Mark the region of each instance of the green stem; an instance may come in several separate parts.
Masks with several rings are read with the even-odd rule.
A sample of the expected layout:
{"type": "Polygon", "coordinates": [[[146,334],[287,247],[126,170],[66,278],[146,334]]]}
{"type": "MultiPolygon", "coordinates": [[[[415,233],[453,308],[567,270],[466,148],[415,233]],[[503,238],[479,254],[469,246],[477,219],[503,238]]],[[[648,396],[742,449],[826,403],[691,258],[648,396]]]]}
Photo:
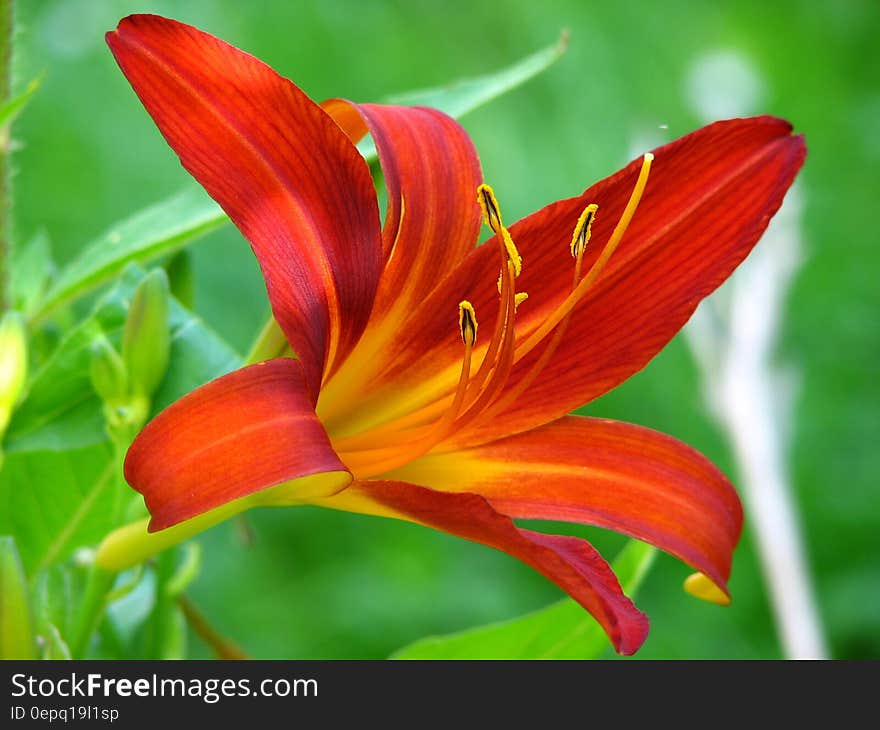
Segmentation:
{"type": "MultiPolygon", "coordinates": [[[[10,218],[11,202],[9,154],[9,124],[0,129],[0,313],[9,306],[9,268],[8,261],[10,254],[10,218]]],[[[10,99],[11,89],[12,44],[14,28],[14,0],[0,0],[0,108],[10,99]]]]}
{"type": "Polygon", "coordinates": [[[88,648],[91,638],[98,626],[104,610],[106,596],[113,584],[115,577],[115,572],[104,570],[94,565],[89,570],[85,593],[75,620],[69,645],[72,656],[76,659],[82,659],[88,648]]]}
{"type": "MultiPolygon", "coordinates": [[[[107,596],[113,586],[117,571],[103,567],[96,562],[89,566],[85,592],[76,617],[69,646],[73,657],[80,660],[88,649],[91,638],[99,626],[107,603],[107,596]]],[[[113,458],[109,467],[110,473],[109,482],[115,486],[115,494],[111,511],[114,525],[121,521],[122,500],[120,496],[123,492],[122,466],[127,444],[122,437],[111,434],[114,448],[113,458]],[[111,478],[115,471],[116,479],[111,478]]]]}

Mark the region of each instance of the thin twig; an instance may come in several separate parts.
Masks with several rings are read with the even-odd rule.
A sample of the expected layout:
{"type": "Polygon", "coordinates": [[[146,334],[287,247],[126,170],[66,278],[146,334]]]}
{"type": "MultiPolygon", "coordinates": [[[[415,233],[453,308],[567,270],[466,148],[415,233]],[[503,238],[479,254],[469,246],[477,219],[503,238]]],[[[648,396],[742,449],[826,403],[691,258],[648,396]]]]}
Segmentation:
{"type": "Polygon", "coordinates": [[[229,660],[244,660],[249,659],[248,655],[232,642],[222,636],[211,627],[207,620],[195,606],[192,601],[184,595],[180,595],[177,600],[183,614],[187,622],[192,629],[206,644],[212,648],[218,659],[229,660]]]}

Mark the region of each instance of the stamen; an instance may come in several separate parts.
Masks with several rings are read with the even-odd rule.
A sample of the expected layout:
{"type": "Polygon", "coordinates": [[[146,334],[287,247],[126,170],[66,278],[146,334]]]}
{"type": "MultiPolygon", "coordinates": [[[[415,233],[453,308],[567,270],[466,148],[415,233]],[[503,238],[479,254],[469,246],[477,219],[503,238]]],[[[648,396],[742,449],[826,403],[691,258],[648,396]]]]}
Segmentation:
{"type": "Polygon", "coordinates": [[[579,218],[573,233],[571,245],[571,254],[576,259],[584,252],[591,236],[591,226],[599,206],[595,202],[586,207],[579,218]]]}
{"type": "Polygon", "coordinates": [[[463,342],[467,345],[473,346],[476,341],[478,326],[474,309],[471,303],[464,299],[459,305],[459,321],[461,332],[463,342]]]}
{"type": "Polygon", "coordinates": [[[513,270],[512,262],[508,262],[507,269],[508,275],[505,279],[506,306],[507,312],[502,343],[497,361],[485,384],[475,382],[471,391],[476,394],[475,398],[469,397],[464,409],[464,416],[455,422],[443,438],[447,436],[453,430],[463,427],[477,418],[502,390],[514,365],[515,343],[514,315],[515,309],[515,295],[512,288],[513,270]]]}
{"type": "Polygon", "coordinates": [[[517,350],[517,361],[525,356],[552,331],[559,322],[574,308],[597,278],[618,246],[629,225],[641,199],[649,176],[651,164],[654,158],[653,154],[647,152],[643,158],[641,170],[629,200],[611,236],[589,271],[569,295],[526,340],[517,350]]]}
{"type": "Polygon", "coordinates": [[[506,254],[506,258],[513,263],[516,278],[521,274],[522,266],[522,258],[519,254],[508,230],[503,224],[499,205],[493,190],[488,184],[483,183],[478,188],[477,198],[483,214],[484,222],[497,236],[506,254]]]}
{"type": "Polygon", "coordinates": [[[468,389],[474,343],[476,339],[477,323],[474,309],[470,302],[464,300],[459,305],[459,319],[462,336],[465,347],[459,381],[450,407],[437,422],[427,428],[416,428],[411,430],[412,440],[401,442],[398,436],[396,446],[385,446],[376,448],[356,449],[345,453],[346,464],[361,478],[389,471],[405,464],[427,452],[446,436],[463,409],[463,402],[468,389]]]}
{"type": "MultiPolygon", "coordinates": [[[[534,382],[549,362],[563,340],[572,316],[572,311],[569,311],[556,330],[552,339],[538,359],[529,370],[512,389],[506,392],[502,398],[491,405],[480,418],[479,422],[487,420],[502,412],[516,401],[534,382]]],[[[580,280],[583,257],[590,234],[589,227],[598,209],[597,204],[590,204],[580,216],[574,230],[572,238],[572,251],[576,251],[576,260],[572,285],[572,289],[576,288],[580,280]]]]}
{"type": "Polygon", "coordinates": [[[527,300],[529,296],[527,292],[520,292],[515,294],[514,301],[514,311],[518,311],[517,310],[520,304],[527,300]]]}
{"type": "Polygon", "coordinates": [[[477,187],[477,199],[483,214],[484,222],[496,235],[503,226],[498,202],[493,190],[488,184],[483,183],[477,187]]]}

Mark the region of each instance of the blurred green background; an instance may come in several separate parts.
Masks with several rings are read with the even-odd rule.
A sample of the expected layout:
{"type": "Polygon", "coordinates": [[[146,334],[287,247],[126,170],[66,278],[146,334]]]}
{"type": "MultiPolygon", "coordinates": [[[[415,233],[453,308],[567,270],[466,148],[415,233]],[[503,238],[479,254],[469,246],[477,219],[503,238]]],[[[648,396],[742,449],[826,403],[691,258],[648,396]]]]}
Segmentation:
{"type": "MultiPolygon", "coordinates": [[[[809,157],[802,175],[804,262],[788,298],[779,356],[800,374],[789,455],[821,612],[835,658],[880,657],[880,498],[877,478],[880,473],[880,338],[876,202],[880,189],[880,5],[874,0],[747,2],[476,2],[309,2],[206,0],[25,0],[18,3],[17,78],[21,84],[45,71],[44,84],[15,127],[15,226],[20,238],[47,230],[57,262],[66,262],[110,224],[191,184],[110,57],[102,35],[131,12],[155,12],[194,24],[266,60],[317,99],[338,95],[362,101],[492,71],[553,42],[563,27],[571,29],[571,49],[550,71],[462,120],[480,151],[485,175],[502,198],[509,221],[577,191],[626,162],[634,145],[645,148],[682,135],[702,123],[693,103],[695,68],[718,53],[737,53],[756,71],[755,110],[787,117],[807,138],[809,157]]],[[[231,524],[204,535],[205,567],[189,594],[216,627],[258,658],[380,658],[413,639],[521,614],[558,599],[558,589],[511,557],[428,530],[391,521],[305,508],[251,513],[254,538],[249,545],[231,524]]],[[[652,620],[652,632],[639,657],[768,658],[781,656],[747,523],[732,575],[733,605],[726,610],[694,600],[679,589],[688,569],[665,555],[658,560],[636,601],[652,620]]],[[[673,434],[702,450],[737,480],[725,440],[703,408],[696,365],[680,336],[645,370],[587,411],[639,423],[673,434]]],[[[195,244],[196,310],[242,352],[269,310],[256,262],[236,230],[227,227],[195,244]]],[[[613,533],[567,529],[590,537],[609,556],[624,543],[613,533]]],[[[209,656],[207,649],[193,638],[192,655],[209,656]]]]}

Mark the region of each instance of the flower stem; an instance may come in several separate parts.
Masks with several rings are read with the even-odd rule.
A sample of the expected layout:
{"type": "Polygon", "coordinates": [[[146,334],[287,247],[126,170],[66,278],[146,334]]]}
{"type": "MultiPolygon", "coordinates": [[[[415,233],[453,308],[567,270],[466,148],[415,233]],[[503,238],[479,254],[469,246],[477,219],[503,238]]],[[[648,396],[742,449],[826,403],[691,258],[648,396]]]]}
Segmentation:
{"type": "MultiPolygon", "coordinates": [[[[9,306],[9,287],[10,226],[11,195],[10,187],[9,150],[10,146],[9,123],[0,128],[0,313],[9,306]]],[[[0,109],[9,101],[11,92],[11,72],[13,49],[12,44],[14,28],[14,0],[0,0],[0,109]]]]}
{"type": "Polygon", "coordinates": [[[77,613],[69,644],[72,656],[77,659],[83,658],[95,631],[103,614],[106,595],[112,586],[116,573],[111,571],[106,571],[94,565],[89,568],[84,597],[77,613]]]}

